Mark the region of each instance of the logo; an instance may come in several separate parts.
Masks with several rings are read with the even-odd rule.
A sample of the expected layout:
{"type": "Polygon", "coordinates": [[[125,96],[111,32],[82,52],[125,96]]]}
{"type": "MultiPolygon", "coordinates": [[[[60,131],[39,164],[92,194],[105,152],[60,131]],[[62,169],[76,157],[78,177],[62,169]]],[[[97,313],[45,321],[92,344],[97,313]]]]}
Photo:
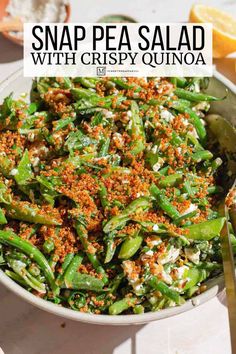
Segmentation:
{"type": "Polygon", "coordinates": [[[101,67],[97,67],[97,76],[105,76],[106,74],[106,67],[104,66],[99,66],[101,67]]]}

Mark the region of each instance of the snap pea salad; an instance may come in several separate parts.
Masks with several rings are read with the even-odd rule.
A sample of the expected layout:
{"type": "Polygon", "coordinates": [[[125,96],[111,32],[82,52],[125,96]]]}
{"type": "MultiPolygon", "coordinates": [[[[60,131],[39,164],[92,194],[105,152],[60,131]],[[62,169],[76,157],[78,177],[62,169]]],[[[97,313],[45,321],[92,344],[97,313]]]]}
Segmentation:
{"type": "MultiPolygon", "coordinates": [[[[5,274],[32,293],[44,299],[81,312],[112,315],[149,312],[183,304],[186,300],[206,290],[205,281],[222,273],[220,233],[225,221],[220,208],[232,170],[228,170],[233,154],[221,146],[209,126],[206,116],[211,102],[223,99],[205,94],[206,78],[77,78],[42,78],[33,81],[29,104],[24,98],[14,100],[12,94],[5,98],[0,109],[0,267],[5,274]]],[[[231,229],[232,244],[236,252],[236,239],[231,229]]]]}

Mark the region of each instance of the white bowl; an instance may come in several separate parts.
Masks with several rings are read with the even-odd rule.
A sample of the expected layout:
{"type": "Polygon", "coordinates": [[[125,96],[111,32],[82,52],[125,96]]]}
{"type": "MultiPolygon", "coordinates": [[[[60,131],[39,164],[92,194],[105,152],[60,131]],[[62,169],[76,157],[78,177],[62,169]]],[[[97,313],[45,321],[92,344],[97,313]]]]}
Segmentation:
{"type": "MultiPolygon", "coordinates": [[[[189,310],[211,299],[224,289],[224,280],[222,275],[207,282],[208,288],[204,293],[189,300],[183,305],[162,310],[158,312],[151,312],[143,314],[133,315],[121,315],[117,316],[101,315],[88,314],[79,312],[51,303],[50,302],[37,297],[13,281],[0,270],[0,282],[2,283],[9,289],[19,296],[37,307],[49,312],[65,318],[87,323],[107,325],[120,325],[143,324],[153,321],[173,316],[189,310]]],[[[236,86],[233,84],[219,73],[215,72],[213,78],[211,78],[210,84],[208,90],[211,94],[223,97],[227,88],[228,92],[227,99],[221,102],[217,102],[212,105],[212,112],[219,113],[221,114],[233,124],[236,125],[236,86]]],[[[19,97],[19,95],[30,90],[32,80],[29,78],[24,78],[22,70],[21,69],[0,84],[0,102],[2,102],[3,98],[13,91],[15,97],[19,97]]]]}

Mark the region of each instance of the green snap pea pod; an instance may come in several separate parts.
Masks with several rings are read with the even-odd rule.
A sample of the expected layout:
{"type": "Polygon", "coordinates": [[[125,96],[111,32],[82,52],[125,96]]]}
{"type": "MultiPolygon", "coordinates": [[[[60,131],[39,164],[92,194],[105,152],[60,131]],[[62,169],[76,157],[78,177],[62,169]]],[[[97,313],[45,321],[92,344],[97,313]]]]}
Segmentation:
{"type": "Polygon", "coordinates": [[[107,247],[106,248],[106,254],[104,263],[109,263],[112,259],[115,253],[116,249],[115,237],[114,233],[109,233],[105,239],[105,242],[107,247]]]}
{"type": "Polygon", "coordinates": [[[209,79],[209,78],[194,77],[189,79],[188,80],[188,84],[187,86],[188,90],[192,91],[196,91],[200,88],[206,89],[208,87],[209,79]]]}
{"type": "MultiPolygon", "coordinates": [[[[103,282],[103,281],[93,276],[87,274],[75,273],[72,279],[71,280],[69,288],[71,289],[78,290],[85,290],[99,292],[103,290],[104,283],[103,282]]],[[[64,287],[62,284],[62,288],[64,287]]]]}
{"type": "Polygon", "coordinates": [[[140,235],[136,235],[136,236],[128,238],[123,242],[119,253],[118,258],[123,259],[128,259],[132,257],[139,249],[141,246],[143,239],[144,238],[140,235]]]}
{"type": "Polygon", "coordinates": [[[81,165],[85,164],[91,161],[97,156],[96,153],[89,153],[91,154],[86,154],[75,156],[70,156],[66,161],[65,159],[65,163],[68,163],[73,164],[74,167],[77,168],[81,167],[81,165]]]}
{"type": "Polygon", "coordinates": [[[63,85],[65,89],[71,89],[73,86],[73,84],[70,78],[66,77],[64,77],[63,80],[63,85]]]}
{"type": "Polygon", "coordinates": [[[192,106],[192,105],[191,101],[186,100],[184,99],[180,99],[179,97],[178,102],[178,103],[186,107],[187,107],[191,108],[192,106]]]}
{"type": "Polygon", "coordinates": [[[55,216],[57,216],[57,218],[49,213],[42,213],[38,206],[27,204],[24,202],[18,201],[14,201],[9,205],[5,205],[7,215],[11,218],[19,220],[26,221],[32,223],[50,225],[61,225],[61,222],[59,214],[55,216]]]}
{"type": "Polygon", "coordinates": [[[88,89],[82,88],[74,88],[70,91],[72,95],[72,96],[76,101],[84,99],[88,100],[93,99],[97,100],[98,98],[102,98],[96,94],[97,93],[93,91],[88,89]]]}
{"type": "Polygon", "coordinates": [[[164,298],[162,298],[158,300],[157,303],[156,302],[152,308],[152,311],[157,311],[163,309],[166,304],[168,303],[168,299],[164,298]]]}
{"type": "Polygon", "coordinates": [[[46,240],[43,244],[43,249],[45,253],[49,254],[53,251],[55,246],[53,240],[51,239],[46,240]]]}
{"type": "Polygon", "coordinates": [[[153,151],[147,151],[145,154],[145,160],[148,164],[153,170],[154,165],[158,163],[161,165],[162,165],[163,161],[161,157],[160,157],[158,153],[154,153],[153,151]]]}
{"type": "Polygon", "coordinates": [[[110,81],[114,83],[118,86],[122,88],[127,90],[135,88],[135,85],[130,85],[125,82],[122,78],[117,78],[113,77],[115,78],[110,78],[110,81]]]}
{"type": "Polygon", "coordinates": [[[213,154],[210,151],[206,150],[200,150],[202,151],[198,151],[192,154],[192,156],[191,156],[194,161],[198,163],[202,161],[209,160],[213,158],[213,154]]]}
{"type": "Polygon", "coordinates": [[[39,175],[41,176],[37,176],[36,179],[40,184],[41,186],[45,187],[46,190],[51,192],[55,192],[55,187],[57,187],[61,186],[62,182],[60,178],[52,177],[50,178],[49,176],[48,178],[43,175],[39,175]]]}
{"type": "MultiPolygon", "coordinates": [[[[80,116],[89,116],[104,112],[104,108],[100,107],[98,107],[94,106],[89,103],[88,106],[84,104],[84,108],[82,104],[81,105],[77,105],[79,106],[77,110],[80,116]]],[[[76,105],[75,106],[76,108],[76,105]]]]}
{"type": "Polygon", "coordinates": [[[176,77],[172,77],[171,76],[170,81],[173,85],[177,86],[177,78],[176,77]]]}
{"type": "Polygon", "coordinates": [[[56,198],[60,195],[56,190],[55,188],[60,186],[61,182],[61,180],[57,178],[57,179],[52,178],[48,178],[42,175],[41,176],[37,176],[36,179],[40,186],[39,185],[40,192],[44,199],[53,207],[55,203],[55,198],[56,198]]]}
{"type": "Polygon", "coordinates": [[[197,203],[199,205],[197,206],[202,206],[204,207],[209,205],[209,202],[207,198],[201,198],[197,199],[199,198],[195,198],[191,201],[193,201],[193,203],[197,203]]]}
{"type": "Polygon", "coordinates": [[[182,196],[183,197],[182,193],[179,188],[176,188],[175,186],[174,191],[174,195],[177,197],[181,197],[182,196]]]}
{"type": "Polygon", "coordinates": [[[187,196],[191,196],[190,197],[194,195],[194,191],[191,185],[189,180],[186,180],[183,185],[183,191],[189,195],[187,196]]]}
{"type": "Polygon", "coordinates": [[[104,232],[107,233],[111,232],[118,228],[122,226],[128,221],[129,221],[131,217],[135,212],[149,209],[152,205],[152,204],[149,198],[143,197],[139,197],[141,198],[136,199],[129,204],[120,214],[111,218],[105,225],[103,229],[104,232]]]}
{"type": "Polygon", "coordinates": [[[188,114],[196,130],[201,142],[204,144],[206,141],[207,134],[204,126],[199,117],[194,111],[182,104],[177,101],[173,101],[173,103],[172,108],[173,108],[179,112],[188,114]]]}
{"type": "Polygon", "coordinates": [[[222,100],[222,98],[217,98],[213,96],[208,95],[201,93],[199,93],[188,91],[182,88],[176,88],[174,92],[176,96],[177,95],[180,98],[195,102],[200,102],[204,101],[209,102],[222,100]]]}
{"type": "Polygon", "coordinates": [[[128,84],[121,78],[117,78],[113,77],[115,78],[110,78],[110,79],[106,84],[106,86],[114,87],[114,85],[121,88],[122,89],[128,90],[132,90],[133,92],[134,93],[126,92],[127,97],[131,99],[138,99],[142,100],[143,99],[139,97],[139,92],[143,89],[136,83],[132,84],[128,84]]]}
{"type": "Polygon", "coordinates": [[[153,98],[151,99],[147,102],[147,105],[152,106],[159,106],[164,104],[165,103],[157,99],[153,98]]]}
{"type": "Polygon", "coordinates": [[[164,233],[169,233],[169,232],[166,227],[165,224],[158,223],[157,225],[156,223],[149,221],[137,221],[142,227],[142,229],[146,232],[150,232],[155,234],[164,233]]]}
{"type": "Polygon", "coordinates": [[[91,138],[87,135],[81,130],[78,129],[77,131],[73,131],[68,134],[65,144],[65,147],[71,152],[74,150],[82,150],[87,147],[93,144],[94,145],[96,145],[97,141],[91,138]]]}
{"type": "Polygon", "coordinates": [[[78,271],[78,269],[82,262],[83,258],[83,257],[82,253],[75,255],[66,269],[64,275],[64,281],[67,288],[72,288],[73,280],[75,275],[78,271]]]}
{"type": "Polygon", "coordinates": [[[92,97],[98,97],[98,95],[94,92],[90,90],[82,88],[74,88],[70,90],[70,91],[72,95],[75,100],[86,99],[90,99],[92,97]]]}
{"type": "Polygon", "coordinates": [[[42,141],[45,137],[46,140],[48,137],[46,134],[47,134],[48,133],[46,129],[42,128],[28,129],[21,128],[17,131],[22,135],[26,136],[30,136],[30,135],[35,137],[35,140],[42,141]]]}
{"type": "Polygon", "coordinates": [[[164,188],[165,188],[177,185],[179,183],[180,183],[183,177],[182,173],[177,173],[175,174],[169,175],[159,181],[159,187],[164,188]]]}
{"type": "Polygon", "coordinates": [[[216,172],[218,168],[222,165],[223,162],[221,158],[218,157],[212,161],[210,167],[210,168],[212,172],[212,173],[216,172]]]}
{"type": "Polygon", "coordinates": [[[109,148],[110,144],[110,138],[105,138],[107,139],[103,139],[100,150],[98,154],[98,157],[102,157],[107,155],[108,153],[109,148]]]}
{"type": "Polygon", "coordinates": [[[55,269],[59,259],[59,256],[55,254],[51,254],[49,258],[48,262],[53,272],[55,272],[55,269]]]}
{"type": "Polygon", "coordinates": [[[104,184],[100,181],[99,182],[99,187],[100,185],[99,194],[100,200],[103,208],[108,207],[110,203],[109,202],[107,198],[107,189],[104,184]]]}
{"type": "Polygon", "coordinates": [[[96,88],[96,84],[99,80],[95,78],[89,78],[77,77],[72,80],[76,83],[79,83],[86,88],[96,88]]]}
{"type": "Polygon", "coordinates": [[[133,312],[136,314],[143,314],[145,309],[144,310],[144,306],[140,305],[137,305],[133,308],[133,312]]]}
{"type": "Polygon", "coordinates": [[[195,268],[190,268],[187,273],[186,277],[188,280],[186,284],[183,289],[183,292],[195,286],[203,281],[209,276],[210,272],[203,268],[197,267],[193,267],[195,268]]]}
{"type": "Polygon", "coordinates": [[[224,189],[220,186],[214,185],[216,186],[211,186],[207,188],[208,194],[218,194],[223,193],[224,189]]]}
{"type": "Polygon", "coordinates": [[[96,127],[98,125],[102,125],[104,127],[111,124],[112,123],[111,121],[107,119],[106,114],[110,111],[108,110],[104,110],[100,109],[100,111],[95,112],[95,113],[91,119],[90,123],[91,127],[96,127]]]}
{"type": "Polygon", "coordinates": [[[74,253],[68,253],[65,257],[64,261],[61,268],[61,273],[59,273],[56,280],[56,284],[59,286],[63,283],[64,279],[64,275],[67,268],[71,262],[74,257],[74,253]]]}
{"type": "Polygon", "coordinates": [[[200,286],[195,285],[197,286],[194,286],[188,289],[185,294],[186,298],[190,298],[193,297],[194,294],[198,291],[199,287],[200,286]]]}
{"type": "Polygon", "coordinates": [[[90,242],[88,240],[88,236],[87,232],[85,228],[81,223],[77,222],[76,226],[76,230],[82,244],[89,260],[90,261],[97,272],[102,274],[103,278],[102,279],[104,284],[106,284],[108,280],[105,269],[103,268],[96,255],[90,252],[89,251],[90,242]]]}
{"type": "Polygon", "coordinates": [[[20,250],[27,255],[36,262],[44,274],[53,292],[57,292],[57,288],[55,284],[54,277],[54,275],[49,264],[44,256],[37,248],[27,241],[24,240],[19,237],[14,233],[10,231],[6,231],[0,230],[0,243],[1,243],[12,246],[20,250]]]}
{"type": "Polygon", "coordinates": [[[116,292],[122,281],[124,277],[124,273],[122,273],[124,272],[117,274],[114,279],[111,280],[110,287],[110,293],[112,293],[112,294],[116,292]]]}
{"type": "Polygon", "coordinates": [[[210,240],[215,237],[220,235],[220,233],[224,225],[225,221],[225,217],[222,217],[215,219],[196,224],[191,225],[184,228],[189,232],[185,235],[188,239],[199,240],[210,240]]]}
{"type": "Polygon", "coordinates": [[[131,307],[132,307],[136,304],[137,300],[136,298],[127,297],[115,302],[111,305],[110,304],[109,310],[109,314],[112,315],[117,315],[127,310],[131,307]]]}
{"type": "Polygon", "coordinates": [[[14,272],[9,270],[7,270],[6,269],[5,274],[15,281],[21,285],[25,287],[28,287],[28,285],[23,278],[14,272]]]}
{"type": "Polygon", "coordinates": [[[44,284],[39,281],[34,277],[27,271],[26,266],[23,262],[13,259],[12,260],[9,256],[8,258],[8,262],[10,266],[16,274],[22,277],[29,287],[33,288],[34,289],[40,293],[46,293],[46,291],[45,284],[44,284]]]}
{"type": "Polygon", "coordinates": [[[176,225],[180,225],[183,220],[191,218],[195,216],[196,214],[197,216],[198,210],[194,210],[194,211],[188,213],[179,217],[180,218],[175,219],[174,222],[176,225]]]}
{"type": "Polygon", "coordinates": [[[51,85],[54,87],[58,87],[60,86],[59,83],[54,81],[53,85],[52,84],[52,82],[48,82],[47,80],[41,79],[37,81],[37,88],[40,94],[44,94],[48,91],[51,86],[51,85]]]}
{"type": "Polygon", "coordinates": [[[0,209],[0,224],[2,225],[7,223],[7,218],[6,220],[5,214],[1,208],[0,209]]]}
{"type": "Polygon", "coordinates": [[[68,117],[66,118],[60,119],[54,122],[54,127],[53,131],[56,132],[62,129],[63,129],[74,122],[76,118],[77,117],[68,117]]]}
{"type": "Polygon", "coordinates": [[[166,166],[164,167],[158,171],[159,174],[165,176],[168,174],[168,171],[170,167],[168,166],[166,166]]]}
{"type": "Polygon", "coordinates": [[[204,150],[204,149],[201,144],[200,144],[198,140],[193,134],[189,133],[188,132],[186,136],[187,138],[187,142],[190,142],[193,146],[194,144],[195,150],[199,151],[197,150],[204,150]]]}
{"type": "Polygon", "coordinates": [[[214,262],[202,262],[199,266],[200,270],[202,268],[210,272],[217,270],[222,270],[222,264],[221,264],[214,262]]]}
{"type": "Polygon", "coordinates": [[[111,107],[114,102],[117,106],[118,105],[122,103],[122,101],[126,99],[124,96],[119,95],[115,96],[115,103],[114,100],[114,96],[108,96],[102,97],[93,92],[88,90],[89,89],[75,88],[71,90],[71,93],[73,97],[73,98],[78,101],[74,104],[75,109],[79,110],[96,107],[111,108],[111,107]]]}
{"type": "Polygon", "coordinates": [[[34,264],[30,264],[29,269],[28,269],[31,275],[35,277],[38,277],[40,275],[40,271],[39,267],[34,264]]]}
{"type": "Polygon", "coordinates": [[[167,215],[173,219],[179,218],[180,216],[179,212],[177,210],[170,202],[163,192],[154,184],[152,184],[150,188],[150,192],[156,200],[158,205],[167,215]]]}
{"type": "Polygon", "coordinates": [[[138,212],[144,210],[149,210],[147,209],[151,208],[152,204],[149,198],[147,197],[140,197],[131,202],[123,211],[124,215],[125,213],[129,215],[133,214],[136,210],[138,212]]]}
{"type": "Polygon", "coordinates": [[[76,111],[80,112],[86,110],[94,108],[110,109],[114,106],[113,105],[117,108],[121,105],[124,100],[126,100],[126,97],[119,95],[115,96],[107,96],[103,97],[97,96],[92,96],[88,99],[82,99],[78,101],[73,105],[76,111]]]}
{"type": "Polygon", "coordinates": [[[136,102],[132,100],[131,107],[131,128],[129,132],[131,134],[132,138],[131,147],[131,151],[130,149],[131,154],[136,155],[138,154],[145,149],[145,135],[142,118],[140,117],[139,112],[139,108],[136,102]]]}
{"type": "Polygon", "coordinates": [[[173,132],[172,135],[171,141],[170,141],[172,145],[177,146],[178,146],[183,143],[183,142],[182,138],[178,135],[177,134],[176,132],[173,132]]]}
{"type": "Polygon", "coordinates": [[[30,265],[31,264],[31,260],[22,252],[21,252],[16,249],[12,249],[10,252],[11,259],[12,258],[18,260],[19,260],[27,265],[30,265]]]}
{"type": "Polygon", "coordinates": [[[160,291],[162,294],[163,295],[167,297],[179,305],[183,304],[185,301],[180,295],[178,292],[172,289],[162,281],[158,280],[158,278],[154,276],[152,276],[150,280],[149,279],[148,284],[152,289],[160,291]]]}
{"type": "Polygon", "coordinates": [[[187,86],[187,82],[188,83],[186,78],[182,77],[173,77],[170,79],[171,83],[172,83],[178,87],[184,88],[183,87],[187,86]]]}

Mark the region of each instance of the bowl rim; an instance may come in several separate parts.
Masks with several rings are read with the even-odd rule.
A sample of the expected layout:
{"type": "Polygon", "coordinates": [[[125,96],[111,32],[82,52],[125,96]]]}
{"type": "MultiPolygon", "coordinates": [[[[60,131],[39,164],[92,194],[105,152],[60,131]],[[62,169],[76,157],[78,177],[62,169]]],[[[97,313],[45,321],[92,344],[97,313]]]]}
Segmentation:
{"type": "MultiPolygon", "coordinates": [[[[223,274],[208,281],[209,289],[203,293],[185,302],[183,305],[169,308],[156,312],[150,312],[142,314],[112,316],[106,315],[89,314],[69,309],[40,298],[34,295],[9,278],[0,268],[0,282],[7,288],[21,298],[25,300],[29,303],[45,311],[64,318],[91,324],[108,325],[139,325],[171,317],[190,310],[206,302],[214,297],[224,289],[224,279],[223,274]]],[[[21,68],[0,83],[0,93],[13,81],[23,75],[23,69],[21,68]]],[[[221,74],[214,70],[213,78],[214,77],[221,82],[235,94],[236,94],[236,86],[221,74]]]]}

